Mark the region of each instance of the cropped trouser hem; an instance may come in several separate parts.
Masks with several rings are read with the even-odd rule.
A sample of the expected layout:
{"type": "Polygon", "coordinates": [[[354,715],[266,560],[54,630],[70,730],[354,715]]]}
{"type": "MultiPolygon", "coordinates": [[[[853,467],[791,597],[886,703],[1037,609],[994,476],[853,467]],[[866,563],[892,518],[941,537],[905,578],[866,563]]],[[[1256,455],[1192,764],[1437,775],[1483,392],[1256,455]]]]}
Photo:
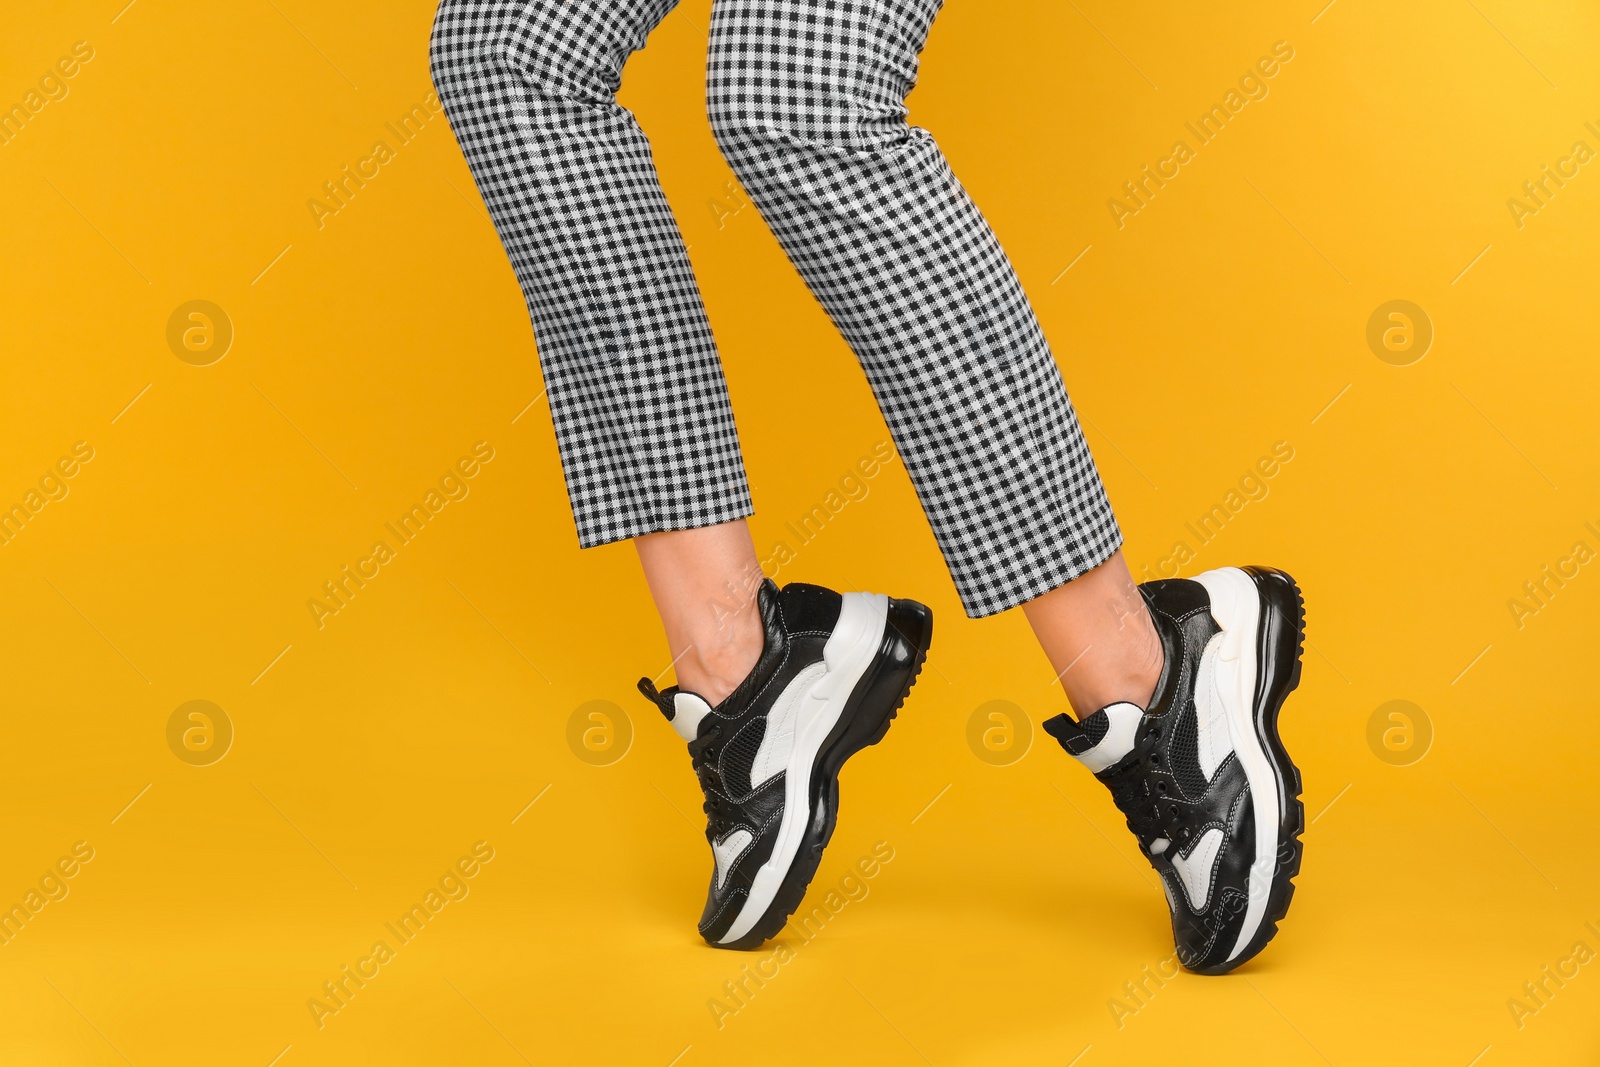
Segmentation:
{"type": "MultiPolygon", "coordinates": [[[[718,145],[770,229],[860,361],[969,616],[992,615],[1065,583],[1111,556],[1122,538],[1051,352],[1010,261],[929,133],[907,123],[905,103],[939,0],[715,0],[708,35],[708,112],[718,145]]],[[[435,85],[521,284],[533,322],[578,538],[587,547],[660,530],[695,528],[751,514],[749,488],[719,356],[682,239],[660,187],[647,138],[615,97],[624,64],[677,0],[442,0],[430,51],[435,85]]]]}

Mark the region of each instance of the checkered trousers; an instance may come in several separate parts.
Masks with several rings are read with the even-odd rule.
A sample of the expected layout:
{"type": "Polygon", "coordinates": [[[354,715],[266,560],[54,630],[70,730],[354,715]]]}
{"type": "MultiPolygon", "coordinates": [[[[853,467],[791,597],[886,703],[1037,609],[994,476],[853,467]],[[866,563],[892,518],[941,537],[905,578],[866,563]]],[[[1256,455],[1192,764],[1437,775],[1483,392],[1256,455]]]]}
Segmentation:
{"type": "MultiPolygon", "coordinates": [[[[939,0],[715,0],[709,31],[708,110],[718,145],[779,242],[861,361],[969,615],[992,615],[1054,588],[1109,558],[1122,538],[1047,342],[1005,253],[928,133],[907,123],[905,103],[939,0]]],[[[679,232],[658,184],[648,140],[615,96],[624,63],[678,0],[443,0],[434,25],[431,66],[440,97],[516,271],[531,312],[580,543],[590,546],[655,531],[707,525],[749,515],[752,507],[720,361],[679,232]]]]}

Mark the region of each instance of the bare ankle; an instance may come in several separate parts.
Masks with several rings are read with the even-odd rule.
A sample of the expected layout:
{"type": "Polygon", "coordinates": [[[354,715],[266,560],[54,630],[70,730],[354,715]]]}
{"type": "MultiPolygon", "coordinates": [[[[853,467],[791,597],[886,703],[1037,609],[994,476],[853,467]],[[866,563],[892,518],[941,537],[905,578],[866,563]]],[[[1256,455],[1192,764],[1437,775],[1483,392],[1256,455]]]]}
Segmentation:
{"type": "Polygon", "coordinates": [[[1123,630],[1124,640],[1109,653],[1117,658],[1116,665],[1091,682],[1092,693],[1076,694],[1069,690],[1075,712],[1081,718],[1113,703],[1128,702],[1146,710],[1153,702],[1165,659],[1163,644],[1151,618],[1140,603],[1140,617],[1129,616],[1127,625],[1123,630]],[[1080,707],[1080,700],[1092,706],[1080,707]]]}
{"type": "Polygon", "coordinates": [[[1152,701],[1164,664],[1164,649],[1153,619],[1119,554],[1101,568],[1025,605],[1028,618],[1057,671],[1059,680],[1075,713],[1081,719],[1110,704],[1128,702],[1146,709],[1152,701]]]}
{"type": "Polygon", "coordinates": [[[706,636],[683,654],[676,665],[677,680],[682,688],[701,696],[713,705],[720,703],[751,673],[764,647],[764,633],[753,610],[725,619],[724,629],[706,636]]]}

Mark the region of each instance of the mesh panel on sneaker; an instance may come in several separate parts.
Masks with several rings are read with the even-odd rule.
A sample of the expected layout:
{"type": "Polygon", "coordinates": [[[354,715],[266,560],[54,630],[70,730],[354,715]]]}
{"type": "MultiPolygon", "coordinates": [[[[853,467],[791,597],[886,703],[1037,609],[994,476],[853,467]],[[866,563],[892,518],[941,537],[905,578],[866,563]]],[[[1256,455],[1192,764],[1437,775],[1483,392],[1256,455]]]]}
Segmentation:
{"type": "Polygon", "coordinates": [[[767,720],[764,716],[750,720],[725,747],[721,755],[720,764],[723,782],[732,797],[742,797],[751,792],[751,769],[766,732],[767,720]]]}
{"type": "Polygon", "coordinates": [[[781,601],[785,630],[791,635],[807,632],[831,633],[840,615],[842,600],[840,593],[822,587],[800,583],[790,583],[781,590],[781,601]]]}
{"type": "Polygon", "coordinates": [[[1099,711],[1083,720],[1079,725],[1081,733],[1087,740],[1086,749],[1098,744],[1105,736],[1109,729],[1109,718],[1103,711],[1099,711]]]}
{"type": "Polygon", "coordinates": [[[1196,800],[1207,791],[1208,782],[1200,766],[1198,755],[1198,723],[1194,704],[1190,702],[1183,707],[1176,724],[1168,753],[1170,771],[1187,800],[1196,800]]]}

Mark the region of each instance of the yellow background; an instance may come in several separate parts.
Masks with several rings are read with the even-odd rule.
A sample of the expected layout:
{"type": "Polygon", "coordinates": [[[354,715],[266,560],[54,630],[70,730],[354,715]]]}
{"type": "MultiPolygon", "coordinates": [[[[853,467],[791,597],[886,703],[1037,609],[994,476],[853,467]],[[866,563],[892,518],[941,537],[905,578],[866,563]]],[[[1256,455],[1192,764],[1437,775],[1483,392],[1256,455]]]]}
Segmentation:
{"type": "MultiPolygon", "coordinates": [[[[1307,591],[1311,647],[1283,731],[1305,775],[1306,857],[1295,905],[1272,949],[1232,978],[1176,977],[1134,1003],[1123,987],[1171,956],[1161,895],[1103,791],[1037,730],[1023,758],[995,767],[968,747],[969,717],[988,701],[1010,701],[1036,723],[1066,706],[1020,615],[966,621],[898,464],[840,513],[780,576],[920,597],[939,617],[930,665],[893,731],[844,773],[842,819],[807,906],[885,841],[894,857],[770,978],[729,1015],[724,984],[766,959],[705,949],[694,932],[710,864],[683,746],[631,687],[668,663],[630,547],[577,552],[521,295],[443,117],[435,118],[320,230],[306,203],[430,92],[425,50],[432,4],[92,2],[11,6],[0,43],[0,104],[19,100],[80,40],[95,54],[0,152],[7,246],[0,264],[0,504],[18,503],[79,440],[95,455],[0,553],[5,713],[0,799],[0,903],[18,902],[80,840],[94,856],[0,953],[0,1063],[18,1064],[680,1063],[1157,1063],[1595,1063],[1600,967],[1585,966],[1520,1026],[1507,1002],[1583,943],[1600,950],[1593,766],[1600,567],[1588,563],[1519,628],[1508,602],[1581,541],[1600,550],[1593,307],[1600,178],[1592,162],[1519,228],[1506,202],[1600,125],[1600,19],[1591,5],[1487,0],[1179,5],[952,0],[936,26],[913,105],[1003,239],[1051,337],[1122,520],[1135,570],[1152,567],[1281,440],[1295,456],[1184,570],[1255,561],[1288,568],[1307,591]],[[319,631],[306,605],[479,440],[495,449],[469,489],[319,631]],[[1121,230],[1106,204],[1281,39],[1295,58],[1121,230]],[[480,840],[495,850],[469,887],[319,1030],[307,1005],[480,840]],[[1437,335],[1420,363],[1389,366],[1365,342],[1368,316],[1394,298],[1423,307],[1437,335]],[[193,298],[219,304],[237,334],[221,362],[193,367],[167,346],[168,316],[193,298]],[[166,743],[173,709],[198,698],[222,707],[236,734],[220,763],[186,766],[166,743]],[[1419,706],[1434,736],[1422,760],[1395,767],[1368,744],[1368,719],[1391,699],[1419,706]],[[626,755],[595,767],[568,746],[569,717],[590,700],[625,708],[626,755]]],[[[858,368],[794,274],[713,148],[701,104],[707,0],[686,0],[629,68],[624,96],[651,135],[722,345],[754,483],[762,554],[885,435],[858,368]]]]}

